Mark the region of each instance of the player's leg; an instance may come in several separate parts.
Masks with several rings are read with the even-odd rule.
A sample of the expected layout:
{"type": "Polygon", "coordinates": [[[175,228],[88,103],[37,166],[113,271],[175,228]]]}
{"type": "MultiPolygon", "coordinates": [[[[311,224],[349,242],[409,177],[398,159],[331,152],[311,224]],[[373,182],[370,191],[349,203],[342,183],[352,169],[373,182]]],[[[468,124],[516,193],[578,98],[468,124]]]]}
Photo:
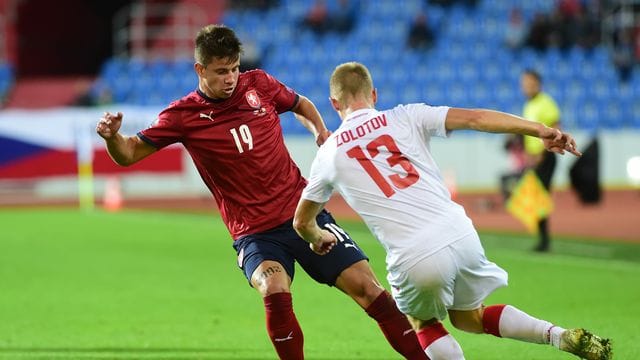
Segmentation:
{"type": "Polygon", "coordinates": [[[445,359],[450,360],[460,360],[465,358],[460,346],[444,327],[440,321],[446,317],[448,307],[452,304],[457,268],[450,249],[445,247],[425,258],[418,260],[413,266],[390,271],[387,278],[392,287],[393,296],[400,310],[407,315],[417,333],[418,338],[422,348],[429,358],[433,360],[445,359]]]}
{"type": "Polygon", "coordinates": [[[259,292],[263,299],[265,310],[267,332],[276,350],[280,359],[293,360],[299,360],[304,359],[303,346],[304,339],[303,334],[293,310],[292,299],[290,287],[294,273],[294,259],[276,243],[272,242],[269,235],[274,234],[257,234],[236,241],[235,247],[238,252],[238,263],[253,287],[259,292]]]}
{"type": "MultiPolygon", "coordinates": [[[[535,168],[535,172],[543,184],[547,191],[551,192],[551,182],[556,165],[556,157],[554,153],[550,152],[544,152],[542,162],[535,168]]],[[[546,218],[540,219],[538,223],[538,233],[539,241],[534,250],[540,252],[546,252],[550,250],[550,245],[549,220],[547,216],[546,218]]]]}
{"type": "Polygon", "coordinates": [[[453,325],[460,330],[476,333],[485,333],[500,337],[509,338],[527,342],[542,344],[549,344],[559,349],[589,360],[609,360],[612,355],[611,345],[609,339],[603,339],[583,329],[572,329],[566,330],[547,321],[538,319],[510,305],[493,305],[468,311],[449,310],[450,319],[453,325]]]}
{"type": "Polygon", "coordinates": [[[426,359],[415,334],[405,315],[400,312],[390,295],[381,285],[367,262],[367,257],[345,231],[336,225],[329,212],[323,211],[317,218],[319,225],[335,234],[338,239],[338,243],[328,254],[321,256],[314,253],[309,249],[308,243],[296,236],[297,240],[288,242],[291,251],[295,252],[296,259],[309,275],[318,282],[337,287],[355,300],[367,313],[371,317],[376,320],[385,336],[394,349],[408,359],[426,359]]]}
{"type": "Polygon", "coordinates": [[[366,260],[362,260],[346,268],[336,279],[335,286],[348,295],[362,307],[368,315],[376,321],[387,340],[396,351],[408,359],[427,359],[420,345],[416,334],[407,318],[398,308],[392,297],[381,285],[366,260]]]}
{"type": "Polygon", "coordinates": [[[413,318],[408,316],[417,334],[419,341],[427,356],[432,360],[464,360],[464,354],[462,349],[456,340],[445,328],[441,322],[434,318],[426,321],[413,318]]]}
{"type": "Polygon", "coordinates": [[[448,311],[452,324],[458,329],[473,333],[485,333],[500,337],[510,338],[533,343],[550,344],[558,348],[584,357],[588,359],[609,359],[611,351],[609,341],[595,336],[582,330],[566,330],[556,326],[549,322],[535,318],[510,305],[494,305],[486,307],[482,305],[484,299],[496,289],[507,284],[507,273],[496,265],[487,260],[478,238],[474,235],[452,244],[451,248],[454,253],[459,268],[455,283],[453,304],[448,311]]]}

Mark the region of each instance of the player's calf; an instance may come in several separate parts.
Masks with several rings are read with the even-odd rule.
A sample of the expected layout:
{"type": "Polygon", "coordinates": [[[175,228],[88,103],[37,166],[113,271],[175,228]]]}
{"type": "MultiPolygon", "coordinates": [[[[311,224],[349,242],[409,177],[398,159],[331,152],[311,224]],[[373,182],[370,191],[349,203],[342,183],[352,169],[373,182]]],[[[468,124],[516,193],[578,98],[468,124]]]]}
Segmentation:
{"type": "Polygon", "coordinates": [[[459,344],[448,332],[440,322],[435,321],[421,327],[417,333],[419,341],[427,356],[432,360],[438,360],[442,359],[453,360],[464,360],[464,354],[459,344]]]}
{"type": "Polygon", "coordinates": [[[505,337],[534,343],[549,344],[559,349],[573,354],[581,358],[589,360],[608,360],[612,358],[611,341],[597,336],[583,329],[572,329],[566,330],[547,321],[535,318],[510,305],[493,305],[484,309],[482,320],[485,333],[500,337],[505,337]]]}

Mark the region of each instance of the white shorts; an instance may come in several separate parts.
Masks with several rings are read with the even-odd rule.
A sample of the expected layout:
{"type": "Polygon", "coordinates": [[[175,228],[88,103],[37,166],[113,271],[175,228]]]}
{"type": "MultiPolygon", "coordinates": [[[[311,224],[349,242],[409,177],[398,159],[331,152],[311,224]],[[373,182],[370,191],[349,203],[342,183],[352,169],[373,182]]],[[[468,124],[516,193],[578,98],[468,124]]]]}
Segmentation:
{"type": "Polygon", "coordinates": [[[500,287],[507,286],[508,277],[507,272],[487,259],[477,233],[472,234],[449,245],[420,261],[406,271],[389,273],[387,278],[392,288],[392,294],[400,310],[404,313],[421,320],[428,320],[434,318],[441,320],[445,319],[447,315],[447,310],[471,310],[479,308],[488,295],[500,287]]]}

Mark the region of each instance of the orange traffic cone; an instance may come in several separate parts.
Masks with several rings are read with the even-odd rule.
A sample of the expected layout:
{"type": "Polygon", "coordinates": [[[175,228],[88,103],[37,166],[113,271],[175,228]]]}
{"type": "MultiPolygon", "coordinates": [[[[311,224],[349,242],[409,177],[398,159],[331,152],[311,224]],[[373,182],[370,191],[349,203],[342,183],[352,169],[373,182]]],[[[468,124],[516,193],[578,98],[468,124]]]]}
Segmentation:
{"type": "Polygon", "coordinates": [[[120,181],[118,177],[113,176],[108,178],[106,182],[104,195],[103,202],[103,207],[108,211],[114,212],[119,211],[122,207],[123,203],[123,199],[121,190],[120,181]]]}

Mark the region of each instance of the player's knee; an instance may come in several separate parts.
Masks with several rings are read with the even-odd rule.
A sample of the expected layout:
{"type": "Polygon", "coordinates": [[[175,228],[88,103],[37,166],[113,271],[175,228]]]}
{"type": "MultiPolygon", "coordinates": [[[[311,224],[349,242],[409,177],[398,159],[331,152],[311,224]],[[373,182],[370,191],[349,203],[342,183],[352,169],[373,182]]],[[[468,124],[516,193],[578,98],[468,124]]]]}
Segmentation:
{"type": "Polygon", "coordinates": [[[432,326],[440,322],[437,318],[432,318],[428,320],[423,320],[415,318],[409,315],[407,315],[407,319],[408,319],[412,327],[416,332],[424,328],[427,328],[432,326]]]}
{"type": "Polygon", "coordinates": [[[282,287],[278,288],[274,287],[273,288],[269,288],[262,292],[263,297],[265,297],[278,293],[286,293],[290,292],[289,289],[286,289],[282,287]]]}
{"type": "Polygon", "coordinates": [[[471,311],[449,311],[450,320],[453,326],[458,329],[464,331],[472,333],[483,333],[482,318],[481,311],[477,310],[473,310],[471,311]]]}
{"type": "Polygon", "coordinates": [[[347,285],[344,290],[350,296],[355,299],[360,303],[370,303],[374,301],[384,290],[376,285],[375,283],[366,278],[358,278],[352,277],[347,285]]]}
{"type": "Polygon", "coordinates": [[[264,266],[260,266],[254,271],[251,282],[253,287],[264,297],[277,293],[290,292],[290,280],[283,268],[278,264],[264,264],[264,266]]]}
{"type": "Polygon", "coordinates": [[[264,284],[256,288],[263,298],[277,293],[291,292],[290,291],[289,287],[282,284],[275,283],[273,284],[264,284]]]}
{"type": "Polygon", "coordinates": [[[380,296],[384,289],[380,284],[366,262],[362,263],[358,263],[345,270],[339,277],[336,282],[336,286],[346,293],[364,308],[365,308],[380,296]]]}
{"type": "Polygon", "coordinates": [[[367,302],[371,303],[377,299],[385,290],[376,281],[371,279],[367,279],[364,283],[362,291],[363,295],[362,295],[367,301],[367,302]]]}

